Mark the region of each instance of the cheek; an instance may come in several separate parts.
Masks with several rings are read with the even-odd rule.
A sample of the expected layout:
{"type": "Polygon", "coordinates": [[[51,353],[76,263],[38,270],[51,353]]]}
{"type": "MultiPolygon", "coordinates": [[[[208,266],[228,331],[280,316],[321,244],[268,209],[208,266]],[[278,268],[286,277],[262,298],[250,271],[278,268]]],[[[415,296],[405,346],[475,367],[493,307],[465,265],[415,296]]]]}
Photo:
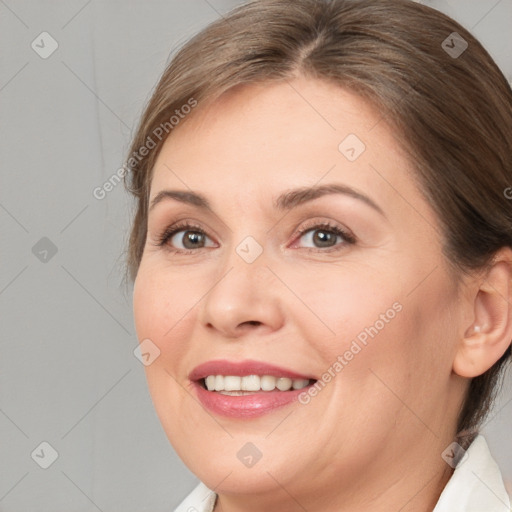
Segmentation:
{"type": "Polygon", "coordinates": [[[403,400],[424,401],[425,396],[433,396],[432,389],[442,390],[448,383],[451,372],[451,353],[456,334],[451,312],[456,301],[451,289],[442,278],[441,272],[414,290],[422,275],[403,266],[394,275],[390,270],[379,272],[331,272],[327,279],[310,280],[310,276],[297,283],[297,291],[307,298],[307,304],[318,317],[312,314],[300,321],[305,338],[314,343],[315,353],[320,354],[326,371],[336,375],[334,387],[341,402],[355,398],[354,407],[364,401],[380,409],[386,398],[397,401],[395,393],[403,400]]]}
{"type": "Polygon", "coordinates": [[[187,435],[179,416],[191,403],[189,392],[184,386],[186,375],[185,369],[189,345],[186,341],[189,337],[186,333],[190,330],[191,309],[198,300],[197,292],[190,289],[178,274],[148,268],[141,264],[134,286],[133,297],[133,306],[136,332],[139,341],[149,339],[158,347],[160,354],[151,364],[145,367],[145,371],[148,387],[155,410],[170,441],[174,445],[182,437],[187,435]]]}
{"type": "Polygon", "coordinates": [[[169,424],[172,418],[176,418],[188,393],[183,387],[186,376],[182,361],[187,359],[188,345],[185,332],[190,315],[186,315],[197,301],[196,295],[180,282],[180,278],[175,277],[171,280],[165,272],[150,270],[141,265],[134,285],[133,306],[136,332],[139,341],[149,339],[160,351],[158,356],[145,370],[148,387],[156,412],[167,433],[176,431],[179,426],[169,424]]]}
{"type": "Polygon", "coordinates": [[[191,286],[190,274],[186,272],[167,272],[163,270],[146,270],[142,265],[134,285],[133,304],[136,331],[139,341],[148,338],[157,345],[161,353],[157,360],[174,374],[188,346],[182,341],[190,337],[188,334],[191,328],[191,320],[194,315],[194,310],[203,294],[198,285],[191,286]]]}
{"type": "MultiPolygon", "coordinates": [[[[326,362],[349,349],[352,341],[357,340],[362,347],[377,335],[388,330],[388,326],[399,316],[401,308],[399,286],[390,278],[389,274],[366,271],[347,265],[346,268],[320,269],[315,273],[308,272],[296,273],[293,283],[296,295],[304,298],[304,305],[298,304],[294,307],[295,311],[292,322],[300,322],[304,340],[314,344],[314,349],[324,354],[326,362]]],[[[290,274],[288,280],[293,279],[290,274]]],[[[288,312],[293,308],[288,307],[288,312]]]]}

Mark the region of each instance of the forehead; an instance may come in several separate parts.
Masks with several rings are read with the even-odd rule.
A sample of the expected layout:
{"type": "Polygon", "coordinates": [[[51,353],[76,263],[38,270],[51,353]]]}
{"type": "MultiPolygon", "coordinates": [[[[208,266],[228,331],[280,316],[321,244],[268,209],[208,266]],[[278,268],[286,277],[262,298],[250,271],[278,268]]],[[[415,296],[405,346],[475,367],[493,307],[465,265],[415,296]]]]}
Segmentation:
{"type": "Polygon", "coordinates": [[[380,112],[356,95],[333,84],[310,79],[301,78],[287,82],[240,86],[232,89],[210,104],[198,105],[185,123],[175,129],[166,140],[155,163],[151,193],[152,198],[163,188],[194,189],[219,200],[235,193],[240,202],[262,198],[271,202],[278,192],[291,187],[310,186],[327,181],[338,181],[360,190],[372,192],[377,201],[397,200],[397,193],[417,202],[419,193],[410,175],[410,167],[393,130],[388,125],[380,112]]]}
{"type": "Polygon", "coordinates": [[[355,94],[336,85],[324,81],[302,78],[277,83],[243,84],[232,88],[215,101],[198,105],[183,123],[172,131],[164,145],[174,151],[189,138],[200,136],[201,147],[213,141],[217,146],[222,138],[222,149],[238,147],[240,152],[255,153],[263,157],[257,150],[256,142],[276,149],[286,149],[286,142],[298,142],[307,138],[310,144],[316,145],[321,142],[337,150],[339,143],[344,136],[350,133],[373,142],[379,140],[392,149],[397,145],[393,132],[386,124],[381,113],[355,94]]]}

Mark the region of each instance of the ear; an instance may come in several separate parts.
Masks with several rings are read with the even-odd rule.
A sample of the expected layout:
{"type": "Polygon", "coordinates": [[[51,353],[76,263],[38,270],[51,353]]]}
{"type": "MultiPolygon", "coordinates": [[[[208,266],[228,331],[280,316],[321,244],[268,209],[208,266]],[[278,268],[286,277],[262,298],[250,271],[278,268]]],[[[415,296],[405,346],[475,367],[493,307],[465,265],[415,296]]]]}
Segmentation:
{"type": "Polygon", "coordinates": [[[453,364],[453,371],[460,376],[470,378],[476,377],[484,373],[496,363],[511,344],[512,336],[512,250],[507,247],[497,252],[491,266],[479,280],[471,302],[473,309],[473,323],[467,327],[456,353],[453,364]]]}

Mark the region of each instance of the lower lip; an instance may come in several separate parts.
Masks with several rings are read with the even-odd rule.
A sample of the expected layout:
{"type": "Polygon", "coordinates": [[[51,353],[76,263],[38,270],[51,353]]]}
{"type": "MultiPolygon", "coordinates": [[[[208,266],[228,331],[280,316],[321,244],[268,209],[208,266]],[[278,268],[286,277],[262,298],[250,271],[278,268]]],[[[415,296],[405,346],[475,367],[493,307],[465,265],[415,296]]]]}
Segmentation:
{"type": "Polygon", "coordinates": [[[261,416],[282,407],[298,401],[298,395],[303,392],[313,385],[313,384],[297,390],[283,391],[276,390],[272,391],[262,391],[251,394],[239,396],[231,396],[212,391],[208,391],[197,382],[193,382],[198,397],[201,403],[210,411],[219,415],[237,418],[252,418],[261,416]]]}

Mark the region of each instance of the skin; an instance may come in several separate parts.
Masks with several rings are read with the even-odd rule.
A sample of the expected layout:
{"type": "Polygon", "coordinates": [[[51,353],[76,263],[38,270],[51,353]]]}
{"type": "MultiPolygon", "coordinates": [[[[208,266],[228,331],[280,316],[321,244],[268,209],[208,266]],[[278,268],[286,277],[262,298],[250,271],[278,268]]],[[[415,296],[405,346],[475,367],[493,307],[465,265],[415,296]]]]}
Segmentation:
{"type": "MultiPolygon", "coordinates": [[[[452,472],[440,455],[453,440],[458,413],[470,378],[493,364],[506,347],[502,339],[511,334],[509,309],[502,307],[506,325],[490,351],[485,335],[492,327],[491,288],[482,296],[483,276],[456,284],[441,251],[441,233],[437,217],[413,181],[411,168],[392,131],[380,114],[355,95],[332,84],[298,76],[289,83],[236,87],[211,104],[202,105],[167,138],[155,165],[149,201],[164,189],[202,192],[212,204],[208,211],[170,199],[160,202],[148,214],[148,236],[134,288],[134,316],[139,340],[150,338],[162,353],[146,370],[150,393],[167,437],[186,465],[211,489],[220,494],[214,511],[356,511],[378,510],[431,511],[452,472]],[[197,401],[187,375],[196,365],[214,359],[257,359],[319,378],[350,347],[352,341],[397,302],[403,307],[307,405],[295,403],[255,419],[232,419],[210,413],[197,401]],[[328,183],[346,184],[372,199],[384,211],[382,215],[360,200],[344,195],[326,195],[286,212],[273,209],[273,198],[291,188],[328,183]],[[207,243],[190,254],[172,252],[173,245],[157,246],[158,236],[172,224],[188,219],[205,231],[207,243]],[[297,230],[314,228],[315,222],[327,221],[351,231],[357,239],[353,245],[334,235],[333,249],[315,245],[311,233],[299,235],[297,230]],[[367,147],[352,163],[337,148],[347,134],[356,134],[367,147]],[[239,242],[251,235],[264,250],[253,263],[247,263],[235,252],[239,242]],[[236,453],[249,441],[263,454],[251,469],[241,463],[236,453]],[[480,340],[481,353],[467,346],[466,341],[480,340]],[[475,333],[471,326],[481,319],[486,328],[475,333]]],[[[509,265],[498,265],[492,287],[509,296],[502,283],[510,279],[509,265]]],[[[183,249],[185,231],[173,237],[174,249],[183,249]]]]}

